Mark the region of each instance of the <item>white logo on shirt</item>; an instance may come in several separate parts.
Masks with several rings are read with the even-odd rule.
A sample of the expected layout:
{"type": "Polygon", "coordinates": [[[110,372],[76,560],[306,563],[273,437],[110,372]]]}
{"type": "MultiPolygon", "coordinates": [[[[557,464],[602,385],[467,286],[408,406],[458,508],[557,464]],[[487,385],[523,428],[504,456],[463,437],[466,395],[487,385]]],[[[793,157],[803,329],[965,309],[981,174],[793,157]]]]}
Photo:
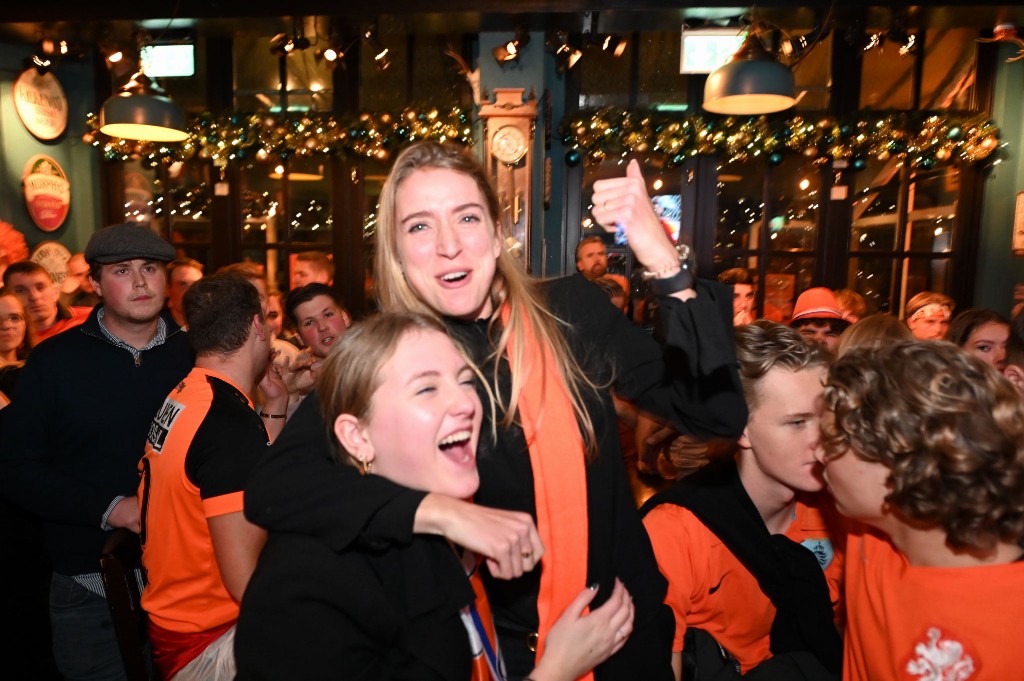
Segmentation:
{"type": "Polygon", "coordinates": [[[942,631],[937,627],[931,627],[927,633],[927,642],[920,642],[915,645],[914,652],[918,656],[907,663],[906,671],[921,681],[966,681],[972,677],[975,671],[974,659],[965,652],[963,644],[958,641],[942,638],[942,631]]]}
{"type": "Polygon", "coordinates": [[[172,427],[175,421],[184,409],[186,405],[167,398],[151,422],[147,439],[149,443],[156,452],[161,452],[169,431],[172,427]]]}

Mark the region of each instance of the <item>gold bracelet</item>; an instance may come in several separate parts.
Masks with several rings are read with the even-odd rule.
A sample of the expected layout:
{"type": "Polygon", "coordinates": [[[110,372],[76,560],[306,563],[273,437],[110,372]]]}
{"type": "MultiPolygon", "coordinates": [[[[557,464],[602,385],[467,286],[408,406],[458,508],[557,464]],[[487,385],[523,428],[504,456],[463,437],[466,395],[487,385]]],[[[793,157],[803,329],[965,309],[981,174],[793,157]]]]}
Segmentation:
{"type": "Polygon", "coordinates": [[[259,414],[262,418],[271,419],[285,419],[288,414],[274,414],[263,412],[259,412],[259,414]]]}

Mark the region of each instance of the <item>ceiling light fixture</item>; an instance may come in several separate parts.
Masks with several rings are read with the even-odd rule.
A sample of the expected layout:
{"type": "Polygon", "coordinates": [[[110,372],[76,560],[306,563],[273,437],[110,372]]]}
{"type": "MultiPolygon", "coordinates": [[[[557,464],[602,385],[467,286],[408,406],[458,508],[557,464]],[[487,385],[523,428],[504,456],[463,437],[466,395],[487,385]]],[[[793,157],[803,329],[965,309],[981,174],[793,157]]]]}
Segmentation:
{"type": "Polygon", "coordinates": [[[627,41],[621,36],[614,34],[609,34],[604,36],[600,43],[603,51],[611,53],[614,57],[621,57],[627,46],[627,41]]]}
{"type": "Polygon", "coordinates": [[[794,77],[790,68],[779,62],[777,56],[765,48],[761,40],[759,27],[755,25],[751,29],[743,43],[727,63],[710,73],[705,84],[703,108],[712,113],[735,115],[760,115],[778,112],[792,107],[796,102],[794,77]]]}
{"type": "Polygon", "coordinates": [[[502,64],[515,61],[519,59],[521,51],[530,41],[529,33],[522,27],[518,27],[512,39],[492,49],[492,53],[499,64],[502,64]]]}
{"type": "Polygon", "coordinates": [[[375,67],[380,71],[384,71],[388,69],[391,64],[389,49],[382,44],[378,36],[377,26],[371,25],[363,30],[363,37],[372,52],[375,67]]]}
{"type": "Polygon", "coordinates": [[[144,73],[140,59],[139,69],[120,90],[105,101],[100,112],[100,132],[111,137],[158,142],[179,142],[189,138],[189,133],[185,131],[185,115],[182,108],[166,96],[165,92],[157,86],[155,82],[144,73]]]}
{"type": "Polygon", "coordinates": [[[570,36],[568,32],[560,30],[555,32],[547,41],[548,46],[554,55],[556,60],[556,67],[559,72],[563,73],[573,68],[583,56],[582,50],[575,41],[570,36]]]}

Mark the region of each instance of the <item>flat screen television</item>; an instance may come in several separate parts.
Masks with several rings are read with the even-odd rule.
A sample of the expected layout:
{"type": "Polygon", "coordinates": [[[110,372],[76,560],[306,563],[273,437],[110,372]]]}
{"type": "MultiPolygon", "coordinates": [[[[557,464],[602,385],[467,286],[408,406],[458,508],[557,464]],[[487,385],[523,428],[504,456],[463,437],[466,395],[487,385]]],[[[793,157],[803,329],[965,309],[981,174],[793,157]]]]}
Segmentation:
{"type": "Polygon", "coordinates": [[[682,31],[680,73],[685,74],[705,74],[710,73],[725,63],[738,49],[746,36],[745,32],[738,28],[706,28],[692,29],[684,27],[682,31]]]}

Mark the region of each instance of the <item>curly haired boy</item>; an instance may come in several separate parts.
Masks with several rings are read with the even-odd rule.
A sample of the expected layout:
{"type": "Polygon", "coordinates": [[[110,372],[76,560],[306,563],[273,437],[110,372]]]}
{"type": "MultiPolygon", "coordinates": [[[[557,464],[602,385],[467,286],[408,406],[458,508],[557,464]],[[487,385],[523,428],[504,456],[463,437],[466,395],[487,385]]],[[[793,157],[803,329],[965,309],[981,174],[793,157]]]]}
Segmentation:
{"type": "Polygon", "coordinates": [[[841,512],[860,522],[847,540],[845,678],[850,681],[1020,679],[1019,643],[1024,642],[1019,616],[1024,609],[1024,565],[1020,543],[1024,533],[1024,402],[1012,386],[992,368],[948,342],[900,342],[878,350],[857,350],[843,356],[831,369],[824,392],[828,412],[823,429],[825,478],[841,512]]]}

